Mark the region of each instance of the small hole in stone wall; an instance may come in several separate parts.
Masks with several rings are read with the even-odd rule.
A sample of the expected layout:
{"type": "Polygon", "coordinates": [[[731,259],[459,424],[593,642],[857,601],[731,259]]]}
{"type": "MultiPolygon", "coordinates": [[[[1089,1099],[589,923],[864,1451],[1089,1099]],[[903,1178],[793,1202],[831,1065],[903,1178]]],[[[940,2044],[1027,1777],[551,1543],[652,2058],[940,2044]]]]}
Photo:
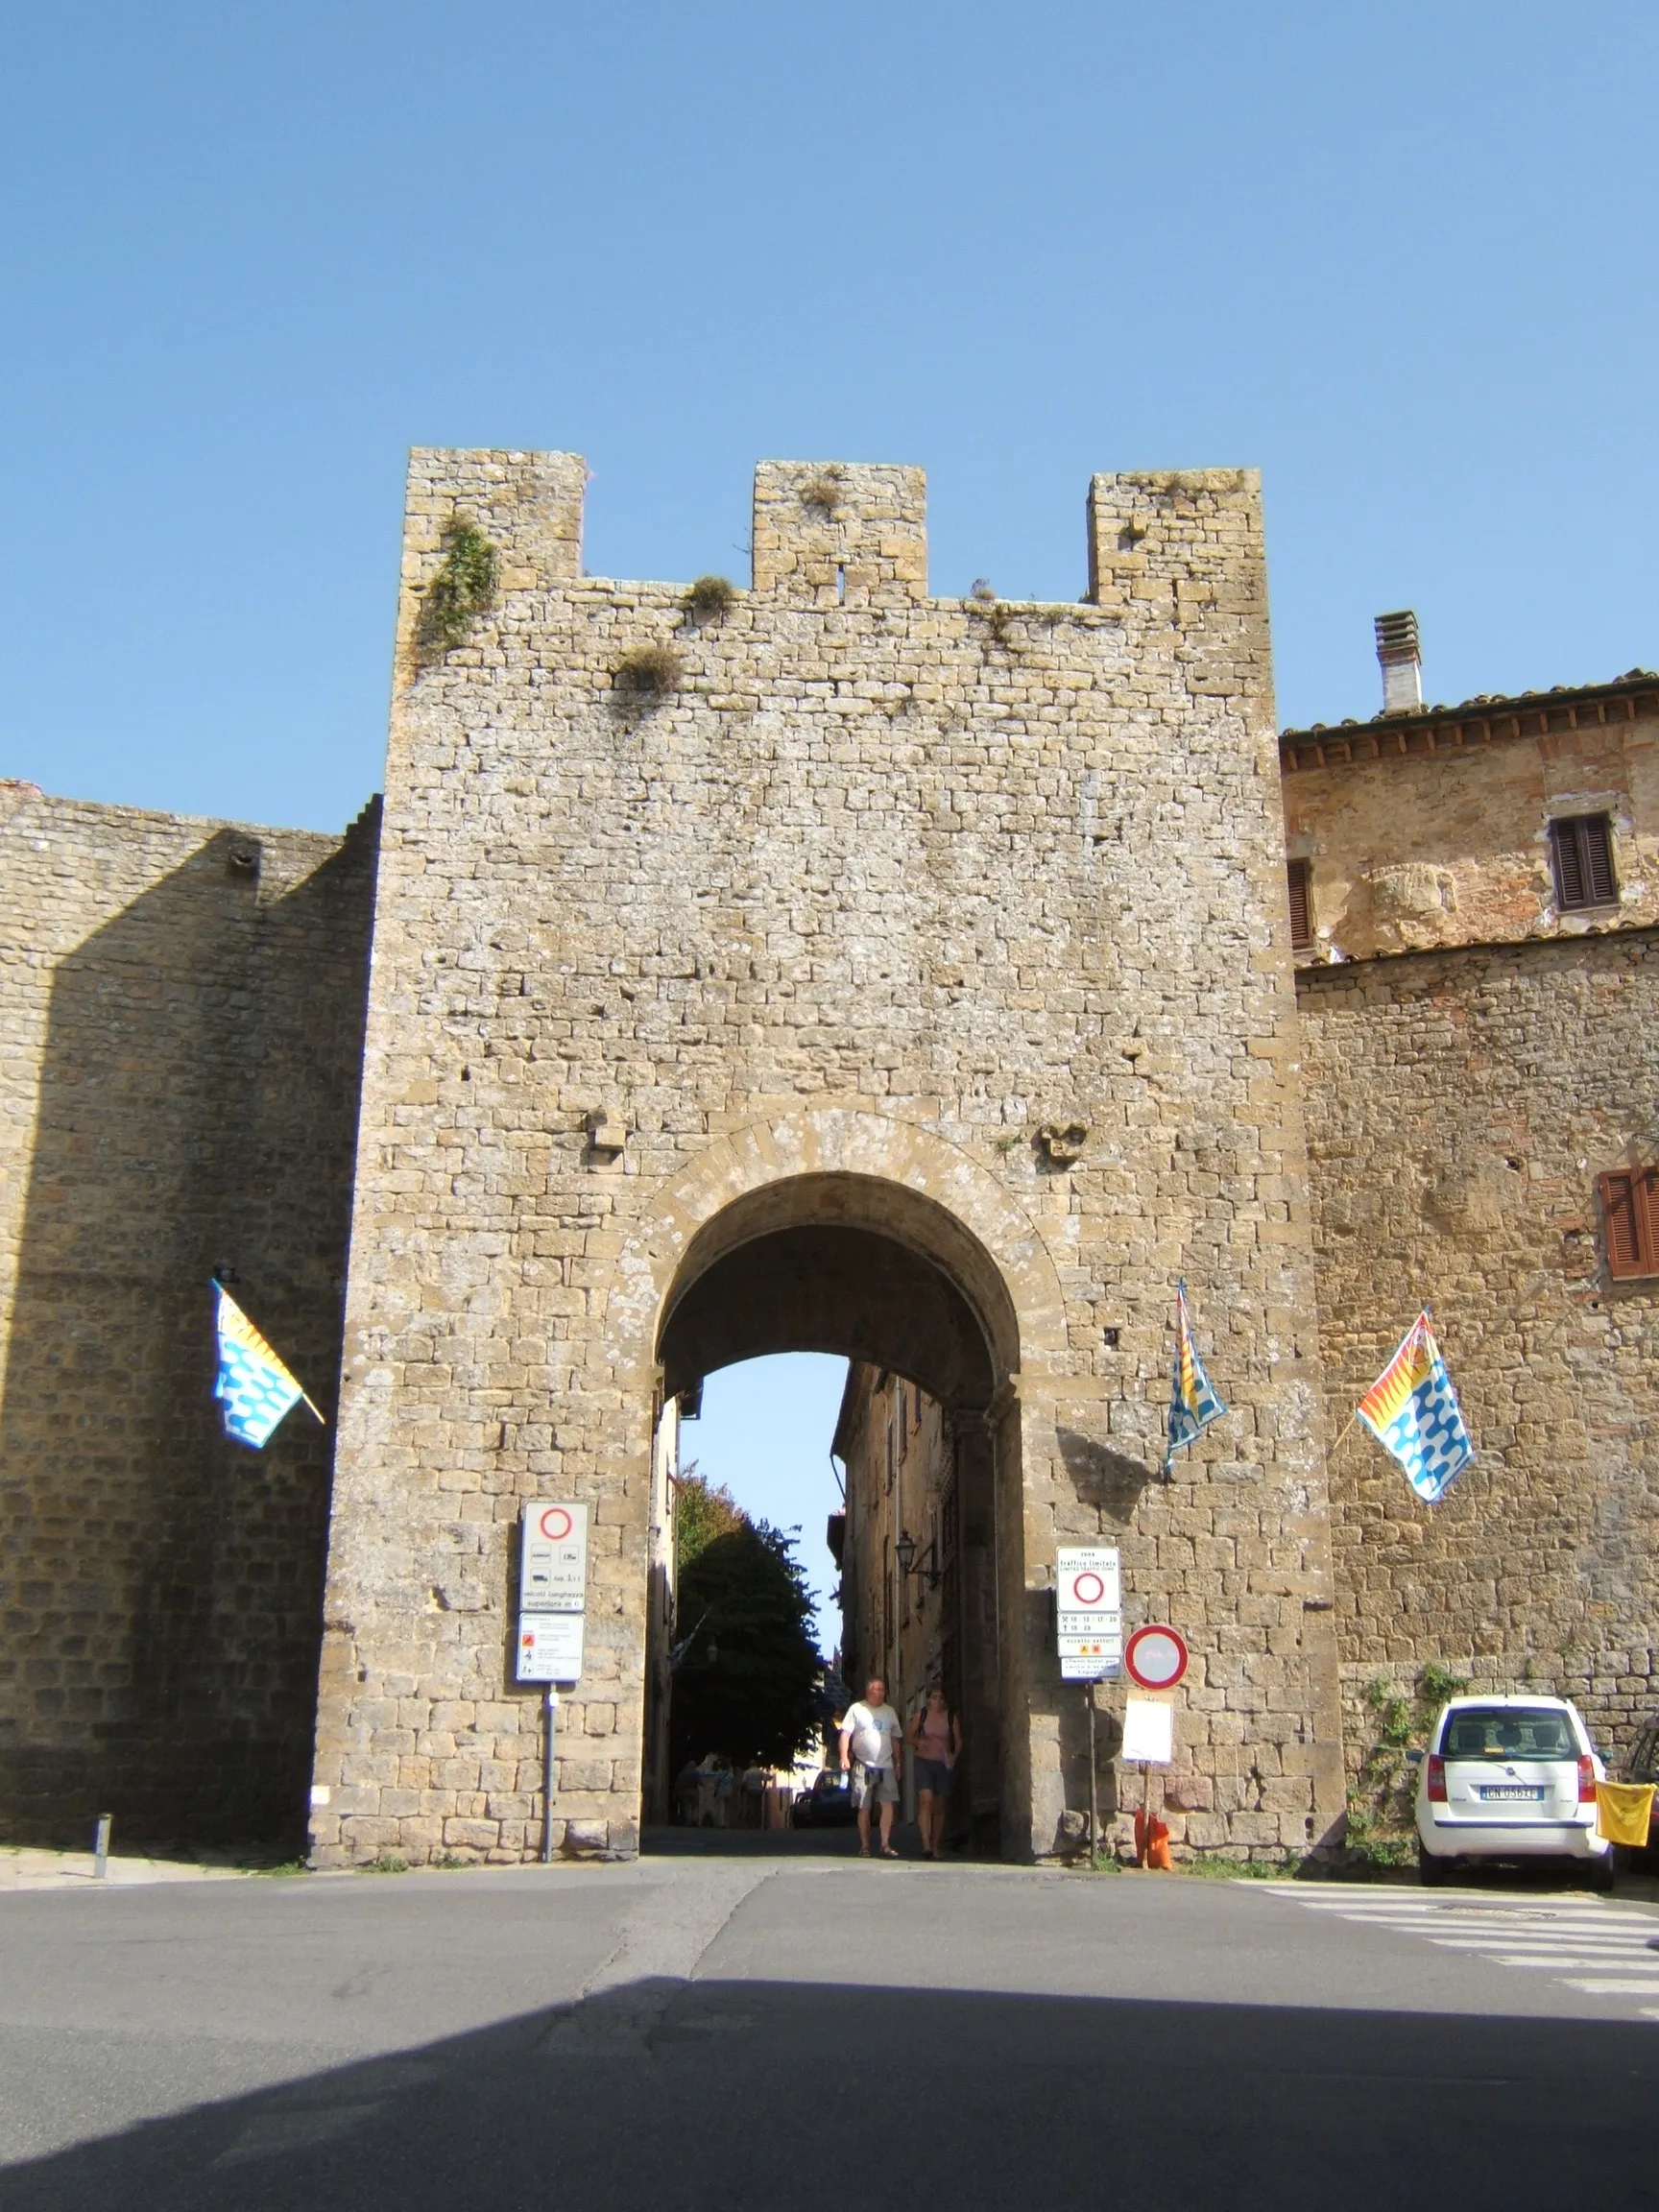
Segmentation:
{"type": "Polygon", "coordinates": [[[844,604],[846,599],[846,570],[844,565],[837,565],[836,571],[836,587],[838,603],[844,604]]]}
{"type": "Polygon", "coordinates": [[[461,1080],[466,1081],[470,1081],[471,1077],[471,1073],[469,1066],[464,1066],[461,1070],[461,1080]]]}
{"type": "Polygon", "coordinates": [[[1119,1346],[1120,1333],[1118,1327],[1108,1327],[1102,1331],[1102,1341],[1106,1348],[1116,1349],[1119,1346]]]}

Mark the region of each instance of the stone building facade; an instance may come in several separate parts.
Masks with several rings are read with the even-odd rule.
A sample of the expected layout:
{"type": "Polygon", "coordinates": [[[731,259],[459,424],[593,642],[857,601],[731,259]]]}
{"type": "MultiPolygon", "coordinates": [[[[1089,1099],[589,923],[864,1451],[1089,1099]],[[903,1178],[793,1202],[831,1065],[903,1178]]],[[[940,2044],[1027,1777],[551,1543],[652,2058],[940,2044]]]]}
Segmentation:
{"type": "Polygon", "coordinates": [[[1307,866],[1311,944],[1297,955],[1328,1431],[1334,1441],[1419,1303],[1431,1303],[1480,1456],[1438,1506],[1423,1505],[1359,1431],[1331,1456],[1337,1603],[1350,1767],[1357,1784],[1376,1735],[1380,1695],[1410,1691],[1427,1660],[1484,1687],[1533,1685],[1578,1700],[1604,1748],[1621,1752],[1659,1703],[1656,1453],[1659,1251],[1641,1273],[1612,1274],[1600,1183],[1659,1163],[1659,677],[1639,669],[1612,684],[1382,716],[1366,725],[1286,733],[1282,744],[1288,852],[1307,866]],[[1553,847],[1581,824],[1601,825],[1611,877],[1564,884],[1553,847]]]}
{"type": "MultiPolygon", "coordinates": [[[[952,1841],[996,1846],[1000,1806],[998,1596],[983,1529],[970,1511],[973,1464],[947,1408],[913,1383],[861,1361],[851,1362],[831,1450],[847,1470],[841,1552],[842,1676],[856,1691],[878,1672],[906,1724],[933,1680],[941,1682],[964,1733],[950,1810],[952,1841]]],[[[914,1777],[905,1775],[906,1815],[914,1810],[914,1777]]]]}
{"type": "Polygon", "coordinates": [[[1051,1657],[1051,1567],[1061,1542],[1118,1541],[1129,1614],[1174,1618],[1196,1654],[1178,1727],[1180,1842],[1292,1855],[1339,1838],[1372,1681],[1432,1658],[1573,1682],[1613,1734],[1647,1698],[1653,1608],[1651,1281],[1607,1278],[1596,1176],[1651,1162],[1652,680],[1276,735],[1258,488],[1243,470],[1098,476],[1089,491],[1084,599],[1060,606],[930,597],[919,470],[768,463],[757,473],[752,586],[704,593],[582,573],[582,463],[570,454],[419,452],[411,468],[385,813],[338,842],[9,795],[5,1458],[0,1770],[13,1832],[41,1832],[115,1799],[136,1832],[267,1832],[303,1815],[306,1732],[315,1860],[519,1859],[541,1846],[541,1699],[513,1676],[517,1521],[526,1501],[580,1498],[592,1508],[586,1672],[562,1710],[555,1840],[565,1851],[630,1852],[661,1711],[663,1413],[707,1372],[765,1351],[829,1350],[918,1389],[955,1467],[972,1652],[997,1782],[978,1812],[1009,1854],[1048,1852],[1087,1792],[1082,1718],[1051,1657]],[[1483,1455],[1433,1513],[1343,1425],[1422,1298],[1432,1298],[1483,1455]],[[232,1265],[256,1318],[305,1374],[340,1375],[337,1429],[292,1419],[257,1461],[217,1437],[197,1285],[232,1265]],[[1231,1415],[1159,1481],[1173,1281],[1184,1273],[1231,1415]],[[447,646],[422,627],[462,522],[496,550],[494,589],[447,646]],[[1564,834],[1584,866],[1616,900],[1562,907],[1564,834]],[[1550,822],[1605,820],[1606,853],[1550,822]]]}

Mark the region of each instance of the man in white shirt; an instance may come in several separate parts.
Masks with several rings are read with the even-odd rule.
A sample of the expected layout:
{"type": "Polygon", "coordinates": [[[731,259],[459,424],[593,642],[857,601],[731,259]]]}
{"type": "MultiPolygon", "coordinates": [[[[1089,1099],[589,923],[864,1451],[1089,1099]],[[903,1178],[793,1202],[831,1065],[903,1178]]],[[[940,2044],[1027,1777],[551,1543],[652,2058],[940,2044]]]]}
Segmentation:
{"type": "Polygon", "coordinates": [[[850,1765],[861,1856],[870,1856],[870,1806],[873,1801],[879,1805],[880,1855],[897,1858],[891,1842],[902,1752],[902,1727],[896,1712],[886,1701],[886,1682],[879,1676],[869,1679],[864,1699],[854,1702],[845,1713],[838,1737],[843,1767],[850,1765]]]}

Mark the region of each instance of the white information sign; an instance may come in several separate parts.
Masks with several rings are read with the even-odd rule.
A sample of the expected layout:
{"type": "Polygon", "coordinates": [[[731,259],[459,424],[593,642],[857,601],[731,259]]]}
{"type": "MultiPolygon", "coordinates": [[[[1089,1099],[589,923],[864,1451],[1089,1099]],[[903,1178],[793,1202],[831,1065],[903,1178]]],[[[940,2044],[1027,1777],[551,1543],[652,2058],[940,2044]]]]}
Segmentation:
{"type": "Polygon", "coordinates": [[[525,1612],[581,1613],[585,1608],[589,1504],[532,1502],[522,1507],[520,1572],[520,1611],[525,1612]]]}
{"type": "Polygon", "coordinates": [[[1172,1756],[1172,1706],[1153,1699],[1131,1697],[1125,1701],[1123,1719],[1123,1738],[1120,1756],[1127,1763],[1146,1765],[1170,1763],[1172,1756]]]}
{"type": "Polygon", "coordinates": [[[1116,1546],[1064,1547],[1057,1552],[1056,1613],[1057,1649],[1063,1661],[1062,1679],[1093,1680],[1118,1671],[1122,1653],[1119,1552],[1116,1546]]]}
{"type": "Polygon", "coordinates": [[[585,1622],[581,1613],[545,1613],[520,1615],[517,1647],[517,1681],[524,1682],[575,1683],[582,1672],[585,1622]]]}
{"type": "Polygon", "coordinates": [[[1064,1640],[1069,1637],[1082,1637],[1098,1638],[1104,1635],[1121,1640],[1121,1614],[1115,1612],[1060,1612],[1057,1617],[1057,1628],[1064,1648],[1064,1640]]]}
{"type": "Polygon", "coordinates": [[[1062,1547],[1057,1553],[1057,1609],[1063,1623],[1069,1616],[1087,1615],[1098,1625],[1101,1615],[1120,1616],[1120,1585],[1119,1550],[1116,1547],[1062,1547]]]}
{"type": "Polygon", "coordinates": [[[1062,1544],[1055,1559],[1055,1608],[1062,1637],[1085,1637],[1089,1635],[1120,1635],[1123,1605],[1117,1544],[1062,1544]]]}

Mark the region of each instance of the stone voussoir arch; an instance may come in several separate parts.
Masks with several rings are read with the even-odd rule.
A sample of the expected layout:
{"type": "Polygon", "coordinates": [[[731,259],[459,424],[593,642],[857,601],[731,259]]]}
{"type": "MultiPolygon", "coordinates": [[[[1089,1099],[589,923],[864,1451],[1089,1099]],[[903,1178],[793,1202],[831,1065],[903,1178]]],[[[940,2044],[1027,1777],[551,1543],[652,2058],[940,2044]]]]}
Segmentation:
{"type": "MultiPolygon", "coordinates": [[[[837,1217],[889,1233],[951,1269],[952,1254],[926,1245],[927,1209],[935,1210],[991,1262],[1017,1341],[1001,1348],[1004,1366],[1029,1389],[1062,1374],[1067,1342],[1063,1293],[1057,1268],[1036,1223],[995,1175],[961,1147],[916,1124],[863,1109],[830,1108],[789,1112],[757,1118],[716,1138],[697,1157],[641,1197],[634,1228],[618,1256],[609,1311],[616,1380],[624,1388],[655,1377],[660,1329],[687,1260],[710,1249],[707,1237],[723,1214],[769,1190],[796,1184],[804,1192],[838,1188],[837,1217]]],[[[960,1285],[994,1329],[997,1296],[970,1278],[960,1285]]]]}

